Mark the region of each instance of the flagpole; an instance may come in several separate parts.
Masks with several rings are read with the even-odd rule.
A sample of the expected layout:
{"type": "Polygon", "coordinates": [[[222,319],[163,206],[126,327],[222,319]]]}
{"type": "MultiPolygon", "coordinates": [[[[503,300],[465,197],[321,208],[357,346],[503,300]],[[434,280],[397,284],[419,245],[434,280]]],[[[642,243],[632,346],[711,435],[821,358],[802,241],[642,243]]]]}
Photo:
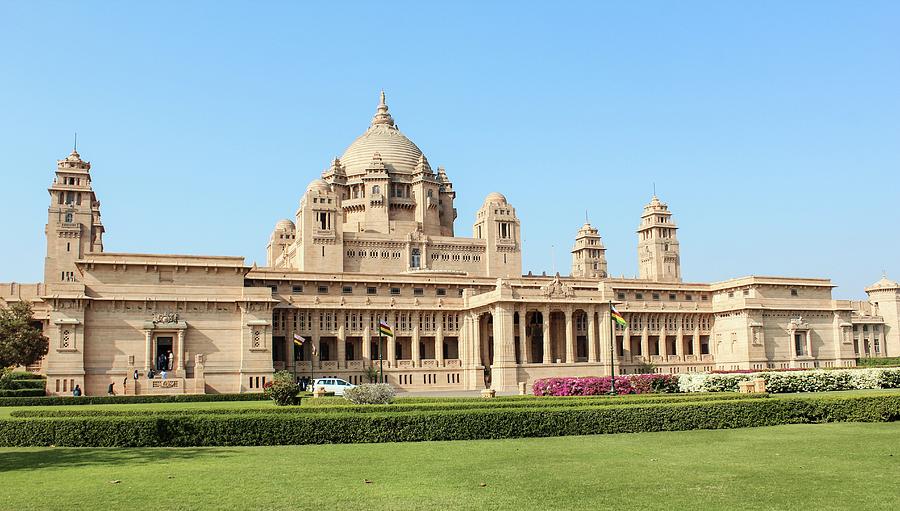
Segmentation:
{"type": "Polygon", "coordinates": [[[384,383],[383,370],[383,335],[379,324],[379,343],[378,347],[379,365],[379,383],[384,383]]]}
{"type": "Polygon", "coordinates": [[[616,395],[615,386],[615,366],[614,362],[615,348],[615,344],[616,340],[614,326],[613,327],[614,320],[612,316],[612,304],[610,301],[610,319],[609,323],[610,331],[610,358],[611,380],[611,384],[610,395],[616,395]]]}

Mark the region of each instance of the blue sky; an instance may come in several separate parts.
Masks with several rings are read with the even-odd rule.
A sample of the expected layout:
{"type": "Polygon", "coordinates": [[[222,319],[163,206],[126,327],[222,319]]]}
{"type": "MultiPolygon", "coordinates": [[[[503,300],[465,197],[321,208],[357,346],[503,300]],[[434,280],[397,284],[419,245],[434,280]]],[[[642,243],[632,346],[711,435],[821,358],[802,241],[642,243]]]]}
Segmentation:
{"type": "Polygon", "coordinates": [[[900,241],[897,212],[900,179],[900,2],[885,2],[517,2],[22,2],[2,1],[0,7],[0,163],[4,210],[0,281],[41,280],[48,192],[56,161],[70,152],[74,130],[79,132],[79,152],[93,163],[94,188],[101,199],[107,251],[240,255],[263,264],[268,233],[279,218],[292,217],[305,187],[368,126],[382,87],[401,130],[425,152],[433,166],[444,165],[458,192],[457,235],[470,236],[474,213],[489,192],[501,191],[516,208],[523,224],[526,270],[568,272],[573,238],[587,212],[605,240],[611,274],[631,276],[637,272],[635,228],[654,185],[678,222],[685,281],[715,281],[749,274],[830,277],[838,287],[835,297],[856,297],[884,271],[900,279],[900,241]]]}

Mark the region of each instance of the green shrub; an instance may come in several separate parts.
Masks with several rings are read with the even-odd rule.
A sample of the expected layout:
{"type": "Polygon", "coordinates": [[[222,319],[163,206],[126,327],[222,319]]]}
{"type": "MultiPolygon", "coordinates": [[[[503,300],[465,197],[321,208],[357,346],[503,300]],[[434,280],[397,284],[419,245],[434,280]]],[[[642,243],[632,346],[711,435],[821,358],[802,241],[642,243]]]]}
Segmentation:
{"type": "Polygon", "coordinates": [[[261,393],[249,393],[245,394],[188,394],[166,395],[128,396],[84,396],[75,398],[70,396],[22,397],[0,397],[0,406],[45,406],[68,405],[111,404],[163,403],[168,402],[210,402],[233,401],[258,401],[268,399],[261,393]]]}
{"type": "Polygon", "coordinates": [[[296,382],[294,377],[290,372],[284,371],[279,371],[274,374],[272,381],[266,383],[264,387],[264,393],[266,397],[273,400],[276,405],[283,406],[298,404],[300,399],[297,397],[299,390],[299,386],[296,382]]]}
{"type": "Polygon", "coordinates": [[[10,373],[13,379],[18,380],[46,380],[46,377],[43,375],[29,372],[25,371],[11,371],[10,373]]]}
{"type": "Polygon", "coordinates": [[[264,411],[244,414],[57,418],[0,420],[0,446],[93,446],[114,447],[268,445],[488,439],[633,432],[733,428],[784,424],[847,421],[890,421],[900,419],[900,395],[832,398],[740,399],[633,405],[459,410],[403,413],[335,413],[331,414],[275,413],[264,411]]]}
{"type": "Polygon", "coordinates": [[[383,383],[379,384],[365,384],[350,388],[344,390],[344,398],[353,404],[362,405],[366,404],[383,405],[391,403],[395,396],[395,391],[391,385],[383,383]]]}
{"type": "Polygon", "coordinates": [[[4,368],[0,367],[0,391],[7,390],[17,390],[19,387],[18,383],[13,376],[11,371],[4,368]]]}
{"type": "Polygon", "coordinates": [[[45,388],[46,384],[45,380],[41,379],[18,379],[13,381],[17,384],[19,389],[39,389],[42,391],[42,395],[45,388]]]}

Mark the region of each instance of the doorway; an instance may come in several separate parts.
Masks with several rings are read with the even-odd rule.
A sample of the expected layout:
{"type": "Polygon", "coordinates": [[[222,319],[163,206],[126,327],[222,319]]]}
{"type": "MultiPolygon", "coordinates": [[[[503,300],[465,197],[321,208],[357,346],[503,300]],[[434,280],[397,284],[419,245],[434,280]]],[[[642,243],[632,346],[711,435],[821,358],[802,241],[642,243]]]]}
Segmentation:
{"type": "Polygon", "coordinates": [[[155,366],[157,370],[171,370],[174,360],[174,356],[169,356],[173,351],[173,337],[167,336],[161,336],[156,338],[156,353],[155,366]]]}

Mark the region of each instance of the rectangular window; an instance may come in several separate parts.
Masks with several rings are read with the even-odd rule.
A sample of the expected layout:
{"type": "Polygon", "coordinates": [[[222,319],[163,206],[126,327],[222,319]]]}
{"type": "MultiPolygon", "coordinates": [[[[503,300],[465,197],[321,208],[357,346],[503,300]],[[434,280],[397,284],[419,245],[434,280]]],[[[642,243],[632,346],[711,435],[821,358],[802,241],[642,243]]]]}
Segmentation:
{"type": "Polygon", "coordinates": [[[346,286],[342,286],[342,293],[345,294],[351,294],[353,293],[353,289],[352,286],[344,285],[346,286]]]}
{"type": "Polygon", "coordinates": [[[708,296],[706,295],[701,295],[701,301],[706,301],[708,300],[708,296]]]}
{"type": "Polygon", "coordinates": [[[643,294],[641,293],[635,293],[635,299],[640,300],[644,299],[643,298],[643,294]]]}
{"type": "Polygon", "coordinates": [[[328,292],[328,286],[318,286],[317,289],[317,293],[320,294],[327,294],[328,292]]]}
{"type": "Polygon", "coordinates": [[[301,294],[303,291],[303,286],[301,285],[293,285],[292,288],[292,294],[301,294]]]}
{"type": "Polygon", "coordinates": [[[448,291],[444,288],[437,288],[436,291],[436,295],[439,296],[445,296],[447,292],[448,291]]]}
{"type": "Polygon", "coordinates": [[[750,294],[750,293],[749,289],[744,289],[743,292],[743,296],[749,296],[750,294]]]}
{"type": "Polygon", "coordinates": [[[462,297],[464,293],[464,289],[462,288],[461,287],[458,291],[458,295],[461,297],[462,297]]]}
{"type": "Polygon", "coordinates": [[[669,294],[669,300],[671,301],[675,301],[676,299],[676,294],[669,294]]]}
{"type": "Polygon", "coordinates": [[[655,300],[659,300],[660,298],[660,294],[658,293],[652,293],[652,299],[655,300]]]}
{"type": "Polygon", "coordinates": [[[377,293],[377,288],[375,287],[367,287],[367,294],[370,295],[376,295],[377,293]]]}
{"type": "Polygon", "coordinates": [[[277,293],[278,292],[278,288],[277,285],[270,285],[271,290],[273,293],[277,293]]]}
{"type": "Polygon", "coordinates": [[[692,301],[693,299],[692,295],[688,294],[685,295],[685,300],[688,301],[692,301]]]}
{"type": "Polygon", "coordinates": [[[795,297],[798,296],[798,292],[797,289],[791,289],[790,295],[795,297]]]}
{"type": "Polygon", "coordinates": [[[422,288],[414,288],[413,291],[413,295],[416,296],[424,296],[424,289],[422,288]]]}
{"type": "Polygon", "coordinates": [[[400,295],[400,288],[396,287],[392,287],[391,289],[390,287],[390,294],[395,296],[400,295]]]}
{"type": "Polygon", "coordinates": [[[728,293],[728,297],[731,298],[735,297],[734,296],[734,292],[732,291],[728,293]]]}
{"type": "Polygon", "coordinates": [[[617,299],[620,300],[625,300],[626,298],[626,297],[625,293],[621,292],[620,292],[618,293],[617,294],[617,299]]]}

